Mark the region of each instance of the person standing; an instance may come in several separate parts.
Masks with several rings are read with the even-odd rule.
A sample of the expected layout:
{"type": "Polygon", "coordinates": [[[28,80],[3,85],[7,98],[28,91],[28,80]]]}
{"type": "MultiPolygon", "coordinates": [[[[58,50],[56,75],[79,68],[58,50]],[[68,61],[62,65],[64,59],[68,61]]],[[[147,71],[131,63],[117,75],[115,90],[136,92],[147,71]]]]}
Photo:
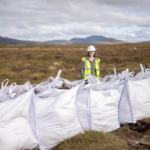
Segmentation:
{"type": "Polygon", "coordinates": [[[88,78],[89,75],[93,75],[97,77],[98,79],[100,76],[100,59],[98,58],[96,58],[96,48],[92,45],[90,45],[87,49],[87,56],[82,58],[81,61],[82,61],[81,72],[81,78],[84,79],[88,78]]]}

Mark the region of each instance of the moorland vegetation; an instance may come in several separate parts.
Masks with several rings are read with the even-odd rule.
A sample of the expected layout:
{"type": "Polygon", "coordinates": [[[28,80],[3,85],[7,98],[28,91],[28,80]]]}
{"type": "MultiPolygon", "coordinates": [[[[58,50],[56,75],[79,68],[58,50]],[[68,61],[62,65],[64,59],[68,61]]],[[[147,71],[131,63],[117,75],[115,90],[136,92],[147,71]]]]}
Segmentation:
{"type": "MultiPolygon", "coordinates": [[[[0,82],[7,78],[10,80],[9,84],[15,82],[18,84],[22,84],[29,80],[32,83],[39,83],[46,80],[50,76],[55,77],[59,69],[62,69],[61,77],[72,81],[80,79],[81,58],[86,55],[86,49],[88,45],[60,45],[38,46],[18,46],[4,45],[0,45],[0,82]]],[[[138,130],[138,128],[145,128],[140,123],[135,125],[135,129],[131,124],[125,125],[113,132],[104,134],[105,133],[99,132],[91,131],[84,134],[78,135],[59,144],[54,150],[135,150],[137,149],[142,150],[150,149],[150,145],[145,145],[139,142],[144,138],[149,140],[150,136],[150,119],[144,119],[143,122],[146,122],[145,130],[138,130]],[[139,143],[135,145],[137,140],[139,143]]],[[[150,68],[150,43],[133,43],[131,44],[125,44],[103,45],[95,45],[97,51],[97,55],[101,60],[101,77],[113,73],[113,68],[116,68],[117,72],[119,73],[127,68],[131,71],[140,72],[140,68],[139,64],[148,65],[150,68]]]]}

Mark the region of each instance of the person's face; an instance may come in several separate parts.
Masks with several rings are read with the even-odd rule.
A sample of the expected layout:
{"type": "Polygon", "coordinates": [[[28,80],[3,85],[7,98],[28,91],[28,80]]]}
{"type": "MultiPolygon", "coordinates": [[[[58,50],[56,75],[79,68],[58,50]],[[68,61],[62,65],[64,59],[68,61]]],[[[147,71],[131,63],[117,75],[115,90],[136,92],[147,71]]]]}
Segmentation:
{"type": "Polygon", "coordinates": [[[95,51],[90,51],[89,54],[92,58],[93,57],[95,53],[95,51]]]}

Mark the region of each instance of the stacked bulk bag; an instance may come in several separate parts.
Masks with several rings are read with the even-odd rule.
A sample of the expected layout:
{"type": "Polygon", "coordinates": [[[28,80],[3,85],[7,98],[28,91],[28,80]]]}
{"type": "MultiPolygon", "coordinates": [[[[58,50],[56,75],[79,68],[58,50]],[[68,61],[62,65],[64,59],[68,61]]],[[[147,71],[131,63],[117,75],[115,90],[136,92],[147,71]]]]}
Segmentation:
{"type": "Polygon", "coordinates": [[[33,91],[30,91],[15,97],[14,98],[10,98],[6,101],[1,102],[0,105],[0,149],[3,150],[16,150],[27,149],[31,149],[37,146],[39,144],[38,143],[34,135],[33,134],[30,124],[30,114],[31,102],[33,94],[33,91]]]}
{"type": "Polygon", "coordinates": [[[41,150],[46,150],[51,149],[62,141],[63,141],[68,138],[72,137],[79,133],[83,132],[80,124],[76,115],[76,107],[75,103],[77,94],[78,86],[74,88],[69,90],[63,93],[53,96],[55,97],[50,97],[44,98],[42,93],[42,97],[35,95],[34,100],[35,98],[36,115],[36,119],[38,131],[38,134],[39,146],[41,150]]]}

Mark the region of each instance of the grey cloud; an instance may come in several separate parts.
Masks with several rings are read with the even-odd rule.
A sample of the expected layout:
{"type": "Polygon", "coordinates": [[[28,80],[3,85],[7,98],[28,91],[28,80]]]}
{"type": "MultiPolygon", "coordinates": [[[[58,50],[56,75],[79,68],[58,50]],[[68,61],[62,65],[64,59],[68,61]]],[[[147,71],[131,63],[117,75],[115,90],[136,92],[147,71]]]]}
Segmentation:
{"type": "MultiPolygon", "coordinates": [[[[2,20],[0,23],[0,36],[9,36],[17,38],[26,39],[49,40],[49,38],[53,39],[58,37],[84,36],[94,34],[110,35],[105,29],[106,27],[113,28],[126,27],[137,25],[141,29],[149,27],[150,21],[147,16],[148,16],[150,12],[149,8],[150,0],[128,0],[124,1],[116,0],[88,0],[84,1],[76,0],[30,0],[0,0],[0,19],[2,20]]],[[[139,34],[134,31],[135,33],[126,32],[121,34],[117,33],[113,35],[123,39],[129,37],[133,38],[133,37],[138,35],[142,36],[143,33],[139,34]]]]}
{"type": "Polygon", "coordinates": [[[148,9],[148,4],[150,4],[150,1],[148,0],[128,0],[124,1],[116,0],[94,0],[92,1],[98,4],[101,4],[109,6],[116,6],[124,8],[125,7],[147,7],[148,9]]]}

